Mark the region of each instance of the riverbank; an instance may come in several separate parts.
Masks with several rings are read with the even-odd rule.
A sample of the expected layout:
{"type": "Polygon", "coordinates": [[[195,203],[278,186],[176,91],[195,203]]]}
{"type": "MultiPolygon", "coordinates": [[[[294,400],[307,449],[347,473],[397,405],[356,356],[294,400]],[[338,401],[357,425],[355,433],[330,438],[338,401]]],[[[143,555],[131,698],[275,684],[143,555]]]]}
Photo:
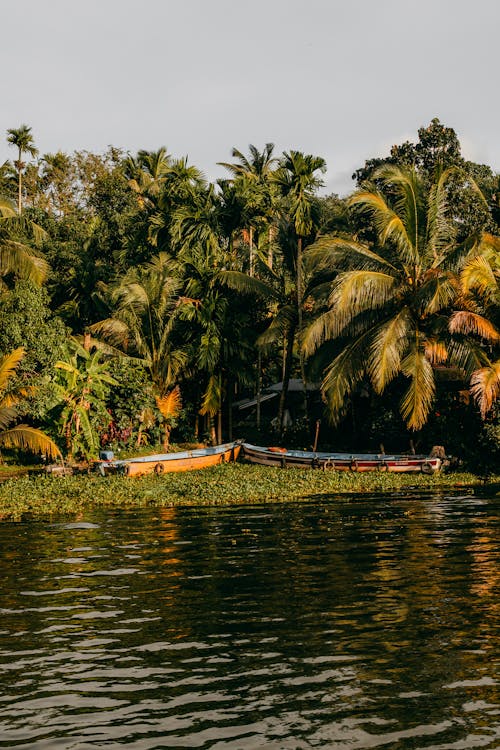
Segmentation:
{"type": "Polygon", "coordinates": [[[397,492],[416,489],[422,491],[461,487],[470,488],[484,484],[478,477],[468,473],[409,474],[336,472],[262,467],[237,463],[226,464],[203,470],[159,476],[151,475],[135,479],[118,476],[102,477],[91,475],[61,477],[47,476],[26,476],[0,482],[0,519],[18,521],[28,518],[44,520],[56,515],[75,515],[94,508],[144,507],[149,506],[168,507],[176,505],[218,505],[259,503],[298,500],[333,494],[355,495],[360,493],[397,492]]]}

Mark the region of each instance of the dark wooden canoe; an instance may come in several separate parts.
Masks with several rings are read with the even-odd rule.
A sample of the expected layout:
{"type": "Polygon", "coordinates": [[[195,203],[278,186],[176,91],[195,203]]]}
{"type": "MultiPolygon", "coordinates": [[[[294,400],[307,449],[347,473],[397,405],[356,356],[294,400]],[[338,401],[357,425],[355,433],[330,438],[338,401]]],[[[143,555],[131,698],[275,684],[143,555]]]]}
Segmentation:
{"type": "Polygon", "coordinates": [[[419,455],[400,455],[310,452],[271,447],[263,447],[242,443],[242,457],[249,462],[256,464],[286,468],[313,468],[356,471],[418,472],[432,473],[441,470],[442,462],[441,458],[419,455]]]}

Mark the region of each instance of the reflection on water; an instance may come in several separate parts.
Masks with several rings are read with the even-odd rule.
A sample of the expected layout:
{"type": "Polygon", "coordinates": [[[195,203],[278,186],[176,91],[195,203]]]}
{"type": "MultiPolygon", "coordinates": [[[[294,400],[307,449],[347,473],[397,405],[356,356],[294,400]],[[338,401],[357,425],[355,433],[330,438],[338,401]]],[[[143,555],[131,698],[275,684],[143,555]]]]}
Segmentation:
{"type": "Polygon", "coordinates": [[[498,498],[462,497],[363,498],[347,503],[333,499],[304,504],[222,508],[186,508],[94,513],[73,523],[0,525],[0,747],[48,750],[188,748],[298,750],[304,748],[359,750],[366,748],[460,750],[500,748],[500,704],[498,686],[499,579],[498,498]]]}

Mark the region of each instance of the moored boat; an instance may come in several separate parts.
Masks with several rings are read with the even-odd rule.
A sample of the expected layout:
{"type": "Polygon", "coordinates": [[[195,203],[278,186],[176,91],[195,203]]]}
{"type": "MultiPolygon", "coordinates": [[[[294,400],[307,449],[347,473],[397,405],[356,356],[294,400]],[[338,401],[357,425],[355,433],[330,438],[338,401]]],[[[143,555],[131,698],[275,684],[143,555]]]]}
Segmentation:
{"type": "Polygon", "coordinates": [[[96,467],[99,473],[104,476],[111,473],[122,473],[128,476],[137,476],[154,473],[158,475],[165,473],[186,471],[204,468],[231,461],[235,461],[239,454],[241,446],[240,440],[216,446],[196,449],[174,453],[157,454],[125,459],[109,458],[98,462],[96,467]]]}
{"type": "Polygon", "coordinates": [[[250,463],[287,468],[294,467],[298,468],[329,469],[360,472],[368,471],[395,472],[414,472],[433,473],[439,471],[442,465],[442,459],[432,456],[393,454],[395,455],[377,454],[311,452],[274,447],[264,447],[242,443],[242,457],[250,463]]]}

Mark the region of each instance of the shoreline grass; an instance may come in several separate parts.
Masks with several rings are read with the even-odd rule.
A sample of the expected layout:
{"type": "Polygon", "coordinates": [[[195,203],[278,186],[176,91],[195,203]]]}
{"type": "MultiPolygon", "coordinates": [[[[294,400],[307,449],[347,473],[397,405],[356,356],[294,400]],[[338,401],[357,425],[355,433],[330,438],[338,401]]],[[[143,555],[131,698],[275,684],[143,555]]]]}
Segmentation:
{"type": "MultiPolygon", "coordinates": [[[[404,474],[380,473],[359,473],[262,467],[237,463],[222,465],[197,471],[131,478],[116,476],[105,477],[81,475],[64,477],[44,476],[25,476],[0,482],[0,519],[5,521],[46,520],[54,516],[73,515],[99,508],[111,509],[154,506],[167,507],[178,505],[231,505],[308,500],[329,495],[345,495],[348,501],[358,494],[410,491],[422,492],[483,486],[485,482],[470,473],[404,474]]],[[[491,484],[495,489],[495,482],[500,482],[499,476],[491,484]]]]}

